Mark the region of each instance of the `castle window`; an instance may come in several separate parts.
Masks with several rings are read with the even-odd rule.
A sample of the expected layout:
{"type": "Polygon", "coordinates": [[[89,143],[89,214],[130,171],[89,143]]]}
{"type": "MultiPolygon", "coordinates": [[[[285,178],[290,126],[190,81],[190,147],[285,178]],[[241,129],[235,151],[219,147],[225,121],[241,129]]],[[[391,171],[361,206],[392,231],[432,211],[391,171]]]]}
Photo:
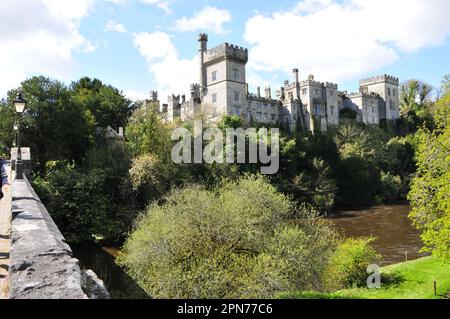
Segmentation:
{"type": "Polygon", "coordinates": [[[234,80],[239,80],[239,73],[238,69],[234,68],[233,71],[233,76],[234,80]]]}
{"type": "Polygon", "coordinates": [[[260,111],[262,110],[262,104],[261,103],[257,103],[257,110],[260,111]]]}
{"type": "Polygon", "coordinates": [[[239,116],[241,115],[241,111],[240,106],[235,105],[234,108],[234,113],[235,115],[239,115],[239,116]]]}
{"type": "Polygon", "coordinates": [[[388,94],[390,97],[391,93],[391,88],[388,88],[388,94]]]}
{"type": "Polygon", "coordinates": [[[375,113],[375,109],[372,105],[371,109],[372,113],[375,113]]]}
{"type": "Polygon", "coordinates": [[[390,107],[391,110],[395,110],[395,103],[391,100],[389,101],[390,107]]]}
{"type": "Polygon", "coordinates": [[[234,93],[234,101],[239,102],[239,93],[240,92],[236,91],[234,93]]]}
{"type": "Polygon", "coordinates": [[[315,106],[315,113],[316,115],[320,115],[321,113],[321,107],[319,106],[315,106]]]}
{"type": "Polygon", "coordinates": [[[217,103],[217,93],[213,93],[215,94],[212,94],[212,103],[217,103]]]}
{"type": "Polygon", "coordinates": [[[331,108],[331,116],[335,116],[335,106],[331,106],[330,110],[331,108]]]}
{"type": "Polygon", "coordinates": [[[317,97],[320,93],[318,89],[315,89],[315,94],[317,97]]]}
{"type": "Polygon", "coordinates": [[[212,81],[217,81],[217,71],[213,71],[212,74],[212,81]]]}
{"type": "Polygon", "coordinates": [[[274,120],[275,122],[276,118],[275,114],[271,114],[271,118],[273,122],[274,120]]]}
{"type": "Polygon", "coordinates": [[[396,89],[393,89],[393,96],[396,96],[397,92],[396,89]]]}
{"type": "Polygon", "coordinates": [[[329,95],[332,96],[334,96],[334,91],[329,91],[329,95]]]}
{"type": "Polygon", "coordinates": [[[308,91],[308,89],[307,88],[303,88],[302,91],[302,95],[306,95],[308,91]]]}
{"type": "Polygon", "coordinates": [[[256,120],[259,122],[263,121],[262,120],[262,112],[257,112],[256,115],[256,120]]]}

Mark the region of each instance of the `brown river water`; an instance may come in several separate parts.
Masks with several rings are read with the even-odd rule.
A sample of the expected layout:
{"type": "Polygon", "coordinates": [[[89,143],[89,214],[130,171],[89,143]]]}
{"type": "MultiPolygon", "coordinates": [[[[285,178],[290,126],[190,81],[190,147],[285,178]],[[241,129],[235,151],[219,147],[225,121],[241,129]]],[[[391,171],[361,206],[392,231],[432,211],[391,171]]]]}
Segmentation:
{"type": "MultiPolygon", "coordinates": [[[[377,238],[373,245],[377,252],[382,255],[381,265],[387,265],[415,259],[426,255],[418,252],[423,246],[418,232],[412,225],[408,217],[411,207],[406,204],[396,204],[392,205],[382,205],[366,209],[346,210],[339,211],[328,217],[346,237],[365,237],[372,236],[377,238]]],[[[82,266],[94,270],[105,283],[113,298],[141,298],[148,297],[120,267],[115,264],[115,258],[119,252],[119,248],[109,247],[73,247],[74,256],[80,260],[82,266]]]]}
{"type": "Polygon", "coordinates": [[[377,252],[382,255],[382,265],[387,265],[416,259],[427,255],[419,252],[423,245],[421,240],[419,231],[414,228],[408,217],[411,207],[407,204],[394,204],[392,205],[383,205],[361,210],[346,210],[340,211],[328,218],[348,237],[365,237],[372,236],[377,238],[373,245],[377,252]]]}

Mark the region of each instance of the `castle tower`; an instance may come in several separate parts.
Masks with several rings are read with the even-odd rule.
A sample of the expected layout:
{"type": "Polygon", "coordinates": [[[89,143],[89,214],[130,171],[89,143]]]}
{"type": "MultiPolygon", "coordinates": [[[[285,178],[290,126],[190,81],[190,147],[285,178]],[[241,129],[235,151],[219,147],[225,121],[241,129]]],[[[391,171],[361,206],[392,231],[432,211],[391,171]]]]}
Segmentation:
{"type": "Polygon", "coordinates": [[[393,122],[400,117],[399,110],[399,79],[395,77],[385,74],[369,78],[363,79],[360,82],[360,90],[367,94],[372,93],[376,93],[381,97],[380,101],[379,110],[379,116],[380,120],[388,122],[393,122]]]}
{"type": "Polygon", "coordinates": [[[206,93],[207,85],[207,74],[206,67],[204,63],[205,55],[207,51],[208,34],[203,33],[199,35],[199,40],[198,38],[199,46],[200,68],[200,77],[199,77],[202,96],[206,93]]]}
{"type": "Polygon", "coordinates": [[[247,101],[246,64],[248,61],[248,50],[238,46],[225,43],[208,50],[204,53],[202,66],[206,69],[206,94],[203,98],[204,103],[212,105],[216,111],[217,116],[225,115],[242,115],[245,111],[248,105],[247,101]]]}

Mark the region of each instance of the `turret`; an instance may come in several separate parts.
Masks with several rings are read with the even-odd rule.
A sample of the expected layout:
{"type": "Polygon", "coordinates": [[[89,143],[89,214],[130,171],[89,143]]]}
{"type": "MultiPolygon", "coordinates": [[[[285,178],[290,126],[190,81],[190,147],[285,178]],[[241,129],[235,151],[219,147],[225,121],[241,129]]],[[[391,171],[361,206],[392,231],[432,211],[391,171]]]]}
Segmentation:
{"type": "Polygon", "coordinates": [[[294,84],[298,83],[299,81],[299,71],[296,67],[294,70],[293,68],[293,78],[294,84]]]}
{"type": "Polygon", "coordinates": [[[200,83],[202,95],[206,92],[207,84],[207,71],[204,61],[205,63],[205,54],[207,51],[208,34],[203,33],[199,35],[198,41],[199,43],[199,47],[200,67],[200,83]]]}

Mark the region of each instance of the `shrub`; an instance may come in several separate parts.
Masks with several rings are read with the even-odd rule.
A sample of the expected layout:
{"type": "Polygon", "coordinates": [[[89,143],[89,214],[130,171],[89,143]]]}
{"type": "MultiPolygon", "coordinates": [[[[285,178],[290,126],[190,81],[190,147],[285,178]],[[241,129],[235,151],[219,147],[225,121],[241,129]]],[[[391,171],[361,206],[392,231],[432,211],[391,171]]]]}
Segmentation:
{"type": "Polygon", "coordinates": [[[108,242],[117,242],[124,238],[131,227],[133,219],[136,217],[133,194],[126,178],[116,176],[114,171],[107,169],[94,169],[86,173],[78,171],[71,165],[62,166],[58,165],[50,169],[45,178],[37,178],[33,181],[36,191],[48,209],[52,217],[66,239],[71,244],[79,244],[90,243],[100,240],[108,242]]]}
{"type": "Polygon", "coordinates": [[[309,288],[315,279],[320,280],[320,275],[326,264],[326,258],[334,248],[335,234],[328,225],[308,219],[297,225],[289,224],[285,219],[293,215],[294,203],[287,197],[281,194],[262,177],[247,176],[236,182],[225,182],[213,192],[198,186],[191,186],[172,191],[161,206],[155,203],[150,206],[146,215],[142,216],[124,246],[118,261],[149,295],[155,298],[270,298],[280,291],[309,288]]]}
{"type": "Polygon", "coordinates": [[[366,285],[367,278],[368,276],[366,272],[368,266],[376,260],[380,259],[380,257],[370,245],[375,239],[373,238],[366,238],[358,239],[350,238],[345,240],[339,245],[331,258],[327,268],[326,269],[323,280],[326,289],[332,291],[346,288],[359,287],[366,285]]]}
{"type": "Polygon", "coordinates": [[[399,198],[402,193],[403,189],[403,184],[401,179],[399,176],[395,176],[388,172],[387,173],[383,172],[382,172],[380,176],[380,196],[385,200],[395,200],[399,198]]]}

